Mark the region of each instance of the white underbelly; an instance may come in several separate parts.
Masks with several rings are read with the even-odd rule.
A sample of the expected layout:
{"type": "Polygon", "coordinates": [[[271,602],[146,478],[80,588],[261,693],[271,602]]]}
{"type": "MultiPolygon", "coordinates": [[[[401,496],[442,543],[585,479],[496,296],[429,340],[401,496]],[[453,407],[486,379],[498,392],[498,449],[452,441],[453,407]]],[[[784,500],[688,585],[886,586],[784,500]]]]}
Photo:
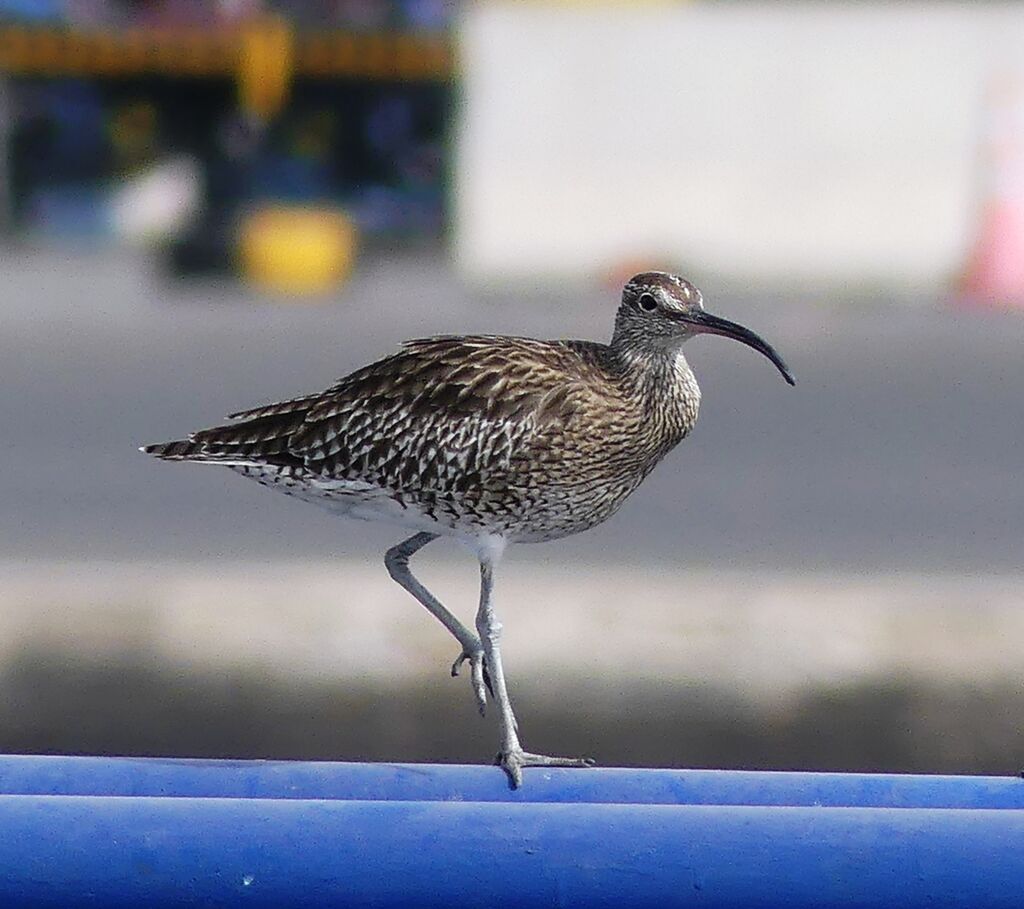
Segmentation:
{"type": "Polygon", "coordinates": [[[473,546],[485,530],[477,524],[447,515],[433,516],[415,503],[399,501],[390,491],[363,481],[325,479],[309,474],[299,474],[289,469],[278,469],[261,465],[232,465],[232,470],[257,482],[266,487],[302,501],[309,502],[340,516],[359,520],[388,523],[413,532],[424,531],[457,538],[473,546]]]}

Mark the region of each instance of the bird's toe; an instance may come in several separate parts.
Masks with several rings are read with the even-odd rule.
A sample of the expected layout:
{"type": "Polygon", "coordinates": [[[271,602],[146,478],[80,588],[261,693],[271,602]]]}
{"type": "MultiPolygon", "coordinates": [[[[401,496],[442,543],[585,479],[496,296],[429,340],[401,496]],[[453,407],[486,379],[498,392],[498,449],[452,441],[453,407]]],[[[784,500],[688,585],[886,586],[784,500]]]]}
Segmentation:
{"type": "Polygon", "coordinates": [[[452,664],[451,671],[452,677],[458,677],[463,664],[468,660],[470,664],[470,679],[480,715],[485,716],[488,693],[493,699],[494,695],[491,679],[486,664],[486,660],[482,648],[471,652],[463,651],[452,664]]]}
{"type": "Polygon", "coordinates": [[[509,778],[511,788],[516,789],[521,788],[523,780],[522,772],[525,767],[558,767],[587,768],[595,766],[595,761],[590,758],[574,758],[544,755],[526,752],[519,748],[500,751],[495,758],[495,763],[505,771],[509,778]]]}

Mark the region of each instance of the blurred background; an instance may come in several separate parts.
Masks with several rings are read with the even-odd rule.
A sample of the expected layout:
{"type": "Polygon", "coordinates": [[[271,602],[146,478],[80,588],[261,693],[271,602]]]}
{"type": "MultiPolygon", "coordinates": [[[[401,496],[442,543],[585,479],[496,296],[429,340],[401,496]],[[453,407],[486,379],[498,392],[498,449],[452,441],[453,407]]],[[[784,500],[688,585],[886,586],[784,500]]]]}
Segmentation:
{"type": "MultiPolygon", "coordinates": [[[[792,390],[752,351],[716,338],[695,339],[686,351],[705,391],[700,424],[610,522],[577,538],[509,551],[498,587],[510,684],[528,748],[595,757],[601,764],[1011,773],[1024,763],[1024,66],[1024,7],[986,3],[510,2],[423,0],[0,0],[0,747],[3,751],[398,760],[486,760],[494,749],[494,720],[476,716],[467,681],[447,677],[456,649],[441,627],[388,577],[381,560],[402,530],[343,521],[219,470],[155,462],[136,448],[218,422],[226,412],[319,389],[411,336],[474,332],[607,339],[622,280],[645,268],[681,271],[702,287],[710,310],[754,327],[782,352],[799,379],[792,390]]],[[[477,571],[471,555],[441,541],[417,558],[420,577],[468,622],[475,608],[477,571]]]]}

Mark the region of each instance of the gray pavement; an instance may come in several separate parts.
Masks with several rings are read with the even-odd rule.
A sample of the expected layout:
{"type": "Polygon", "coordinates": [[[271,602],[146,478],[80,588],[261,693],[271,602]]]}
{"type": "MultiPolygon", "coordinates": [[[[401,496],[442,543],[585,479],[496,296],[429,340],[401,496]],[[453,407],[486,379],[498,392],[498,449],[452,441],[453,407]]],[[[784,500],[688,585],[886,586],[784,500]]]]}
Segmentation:
{"type": "MultiPolygon", "coordinates": [[[[607,337],[617,296],[610,288],[576,287],[563,291],[465,288],[441,260],[421,255],[368,265],[334,298],[314,304],[269,301],[233,285],[181,283],[164,277],[134,253],[3,251],[0,346],[0,555],[6,559],[266,560],[378,555],[401,531],[343,521],[215,468],[159,463],[135,451],[140,443],[164,440],[213,423],[233,409],[317,389],[409,337],[432,333],[484,331],[545,336],[607,337]]],[[[791,390],[767,362],[739,344],[716,338],[696,339],[687,351],[704,390],[699,427],[605,526],[567,541],[515,551],[516,560],[587,561],[796,570],[1019,572],[1024,544],[1024,312],[959,311],[935,301],[859,297],[841,301],[798,291],[787,295],[723,294],[704,281],[708,308],[757,329],[783,353],[798,377],[791,390]]]]}

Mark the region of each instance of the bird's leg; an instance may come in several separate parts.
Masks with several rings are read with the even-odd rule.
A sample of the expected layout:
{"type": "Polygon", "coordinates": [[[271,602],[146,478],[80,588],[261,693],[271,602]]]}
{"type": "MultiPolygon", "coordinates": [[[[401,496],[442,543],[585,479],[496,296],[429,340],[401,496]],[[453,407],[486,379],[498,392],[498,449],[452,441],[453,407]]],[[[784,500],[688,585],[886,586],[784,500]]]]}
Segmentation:
{"type": "Polygon", "coordinates": [[[495,761],[508,774],[512,788],[519,788],[522,784],[522,768],[533,766],[552,766],[585,767],[594,765],[592,760],[549,756],[524,752],[518,737],[518,724],[513,712],[507,688],[502,665],[499,644],[503,627],[495,615],[493,604],[494,581],[493,577],[494,559],[482,554],[480,561],[481,582],[480,601],[476,624],[491,677],[493,695],[498,705],[501,741],[500,750],[495,761]]]}
{"type": "Polygon", "coordinates": [[[471,667],[471,682],[479,711],[484,716],[488,691],[493,692],[482,646],[478,637],[467,628],[416,579],[409,568],[410,557],[436,538],[437,534],[420,532],[388,550],[385,557],[385,564],[392,578],[414,597],[443,624],[462,646],[462,651],[453,664],[451,670],[452,677],[457,677],[463,663],[468,659],[471,667]]]}

